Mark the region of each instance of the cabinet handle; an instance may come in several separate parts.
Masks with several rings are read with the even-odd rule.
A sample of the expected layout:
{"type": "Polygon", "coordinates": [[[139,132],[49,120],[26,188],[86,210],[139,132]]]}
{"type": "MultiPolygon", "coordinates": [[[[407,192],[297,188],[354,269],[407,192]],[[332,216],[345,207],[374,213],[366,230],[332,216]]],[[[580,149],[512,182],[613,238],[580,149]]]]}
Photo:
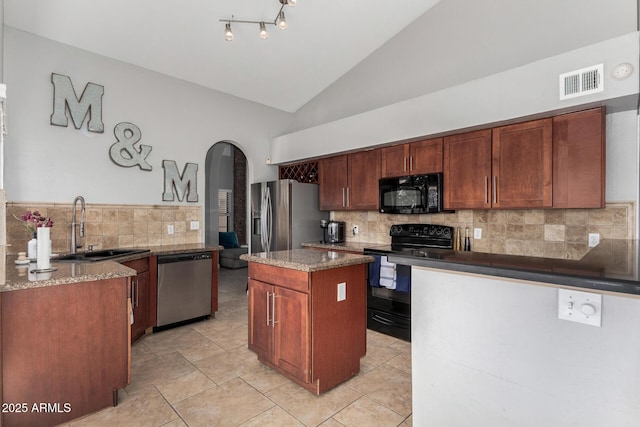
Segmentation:
{"type": "Polygon", "coordinates": [[[485,176],[484,178],[484,182],[485,200],[485,204],[489,204],[489,194],[488,189],[489,191],[488,184],[488,180],[489,180],[488,176],[485,176]]]}
{"type": "Polygon", "coordinates": [[[270,292],[267,292],[266,301],[266,324],[268,327],[270,323],[269,314],[269,309],[270,311],[269,302],[270,292]]]}
{"type": "Polygon", "coordinates": [[[410,156],[410,171],[413,171],[413,158],[414,157],[410,156]]]}
{"type": "Polygon", "coordinates": [[[344,186],[342,189],[342,205],[343,207],[347,206],[345,204],[345,190],[346,190],[344,186]]]}
{"type": "Polygon", "coordinates": [[[496,204],[497,202],[497,177],[495,174],[493,177],[493,203],[496,204]]]}
{"type": "Polygon", "coordinates": [[[138,307],[139,305],[139,279],[136,279],[136,302],[135,306],[138,307]]]}
{"type": "Polygon", "coordinates": [[[403,167],[403,171],[407,172],[405,171],[407,171],[407,159],[408,158],[404,157],[403,167]]]}
{"type": "Polygon", "coordinates": [[[272,326],[275,327],[275,324],[279,322],[275,319],[275,300],[276,296],[275,292],[273,293],[272,294],[272,326]]]}
{"type": "Polygon", "coordinates": [[[346,198],[347,202],[346,207],[349,207],[350,205],[350,191],[349,193],[350,188],[348,186],[346,189],[346,193],[347,197],[346,198]]]}
{"type": "Polygon", "coordinates": [[[131,284],[131,293],[132,307],[137,307],[138,303],[137,300],[136,291],[135,291],[137,284],[137,279],[133,278],[132,277],[131,284]]]}

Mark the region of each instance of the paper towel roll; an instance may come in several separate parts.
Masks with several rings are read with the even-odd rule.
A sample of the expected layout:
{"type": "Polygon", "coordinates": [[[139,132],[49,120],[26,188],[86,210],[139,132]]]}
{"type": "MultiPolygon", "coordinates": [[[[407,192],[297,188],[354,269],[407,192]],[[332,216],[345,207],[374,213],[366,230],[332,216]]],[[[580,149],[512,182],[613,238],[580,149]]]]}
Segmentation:
{"type": "Polygon", "coordinates": [[[38,227],[37,230],[37,259],[36,268],[39,270],[46,269],[50,268],[50,227],[38,227]]]}

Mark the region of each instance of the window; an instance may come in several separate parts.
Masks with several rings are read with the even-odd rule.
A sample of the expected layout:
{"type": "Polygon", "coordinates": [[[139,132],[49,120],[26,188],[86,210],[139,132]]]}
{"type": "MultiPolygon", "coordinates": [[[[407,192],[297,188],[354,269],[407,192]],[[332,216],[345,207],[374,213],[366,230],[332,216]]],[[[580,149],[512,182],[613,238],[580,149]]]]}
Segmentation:
{"type": "Polygon", "coordinates": [[[233,191],[228,189],[219,189],[218,194],[219,229],[222,232],[231,231],[231,220],[233,216],[233,200],[232,195],[233,191]]]}

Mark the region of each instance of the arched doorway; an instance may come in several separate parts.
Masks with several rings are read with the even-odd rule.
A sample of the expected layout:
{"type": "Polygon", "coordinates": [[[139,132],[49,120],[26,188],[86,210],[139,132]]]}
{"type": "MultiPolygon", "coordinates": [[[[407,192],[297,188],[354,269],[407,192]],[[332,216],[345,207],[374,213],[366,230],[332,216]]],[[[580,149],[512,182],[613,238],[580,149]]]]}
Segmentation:
{"type": "Polygon", "coordinates": [[[209,245],[218,245],[218,231],[236,231],[240,245],[247,245],[247,207],[246,203],[247,179],[247,160],[242,150],[229,141],[221,141],[214,144],[207,152],[205,163],[205,212],[204,216],[205,230],[205,243],[209,245]]]}

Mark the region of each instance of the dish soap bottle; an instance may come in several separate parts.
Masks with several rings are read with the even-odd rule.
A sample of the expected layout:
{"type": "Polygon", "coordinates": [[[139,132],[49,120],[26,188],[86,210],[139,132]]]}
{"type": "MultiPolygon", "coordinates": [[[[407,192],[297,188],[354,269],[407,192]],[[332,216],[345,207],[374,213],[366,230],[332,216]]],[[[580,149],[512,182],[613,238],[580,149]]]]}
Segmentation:
{"type": "Polygon", "coordinates": [[[33,232],[32,239],[28,241],[27,248],[27,257],[32,260],[35,260],[37,257],[37,243],[36,234],[34,233],[33,232]]]}

